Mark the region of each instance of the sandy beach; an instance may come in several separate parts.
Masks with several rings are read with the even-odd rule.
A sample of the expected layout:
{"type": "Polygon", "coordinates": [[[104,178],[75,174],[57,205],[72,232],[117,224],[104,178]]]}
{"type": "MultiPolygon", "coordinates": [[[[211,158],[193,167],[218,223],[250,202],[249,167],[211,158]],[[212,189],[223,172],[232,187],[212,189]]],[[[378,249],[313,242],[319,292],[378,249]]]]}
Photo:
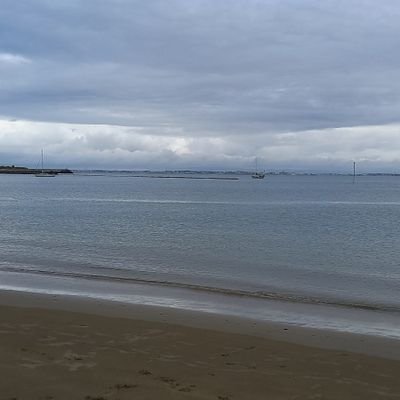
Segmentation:
{"type": "Polygon", "coordinates": [[[0,400],[55,399],[101,400],[106,399],[209,399],[221,400],[250,399],[394,399],[400,397],[400,360],[395,350],[399,342],[376,341],[344,335],[347,341],[321,331],[310,331],[299,333],[292,327],[262,325],[248,322],[247,331],[245,324],[219,316],[204,316],[159,308],[133,308],[120,304],[104,304],[94,300],[64,299],[59,296],[30,295],[25,293],[2,292],[0,296],[0,400]]]}

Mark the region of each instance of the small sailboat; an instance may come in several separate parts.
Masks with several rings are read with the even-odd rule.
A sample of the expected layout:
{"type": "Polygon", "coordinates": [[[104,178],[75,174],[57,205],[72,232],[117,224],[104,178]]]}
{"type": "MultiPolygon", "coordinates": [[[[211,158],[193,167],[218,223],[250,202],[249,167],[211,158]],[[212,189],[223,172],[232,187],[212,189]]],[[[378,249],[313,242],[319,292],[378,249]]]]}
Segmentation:
{"type": "Polygon", "coordinates": [[[265,175],[265,172],[262,172],[258,171],[258,168],[257,157],[255,161],[256,165],[255,172],[256,173],[252,174],[252,178],[255,179],[264,179],[265,175]]]}
{"type": "Polygon", "coordinates": [[[41,153],[41,172],[34,175],[37,177],[54,177],[57,175],[54,173],[50,172],[46,172],[44,169],[44,153],[42,148],[41,153]]]}

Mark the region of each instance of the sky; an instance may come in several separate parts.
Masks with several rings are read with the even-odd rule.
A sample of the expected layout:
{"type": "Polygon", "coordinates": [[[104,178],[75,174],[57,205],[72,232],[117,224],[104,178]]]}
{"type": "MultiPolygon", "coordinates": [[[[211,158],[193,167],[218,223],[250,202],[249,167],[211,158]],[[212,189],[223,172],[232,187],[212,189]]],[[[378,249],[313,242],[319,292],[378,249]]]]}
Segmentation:
{"type": "Polygon", "coordinates": [[[253,169],[257,156],[259,166],[267,170],[324,171],[351,171],[353,159],[366,172],[374,171],[400,172],[400,2],[393,0],[148,0],[2,0],[0,11],[0,164],[36,166],[43,147],[48,166],[95,169],[253,169]]]}

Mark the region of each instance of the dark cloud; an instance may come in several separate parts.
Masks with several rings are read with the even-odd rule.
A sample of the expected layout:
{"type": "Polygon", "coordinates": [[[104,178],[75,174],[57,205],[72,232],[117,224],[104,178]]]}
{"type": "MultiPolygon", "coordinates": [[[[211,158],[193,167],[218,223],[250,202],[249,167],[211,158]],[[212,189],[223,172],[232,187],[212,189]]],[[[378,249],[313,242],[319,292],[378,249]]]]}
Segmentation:
{"type": "MultiPolygon", "coordinates": [[[[228,2],[205,0],[150,0],[145,2],[140,0],[68,0],[55,2],[50,0],[3,0],[0,12],[0,114],[3,118],[78,124],[101,124],[132,127],[136,135],[193,139],[209,138],[220,139],[226,144],[219,147],[221,160],[229,159],[229,137],[236,137],[235,141],[257,141],[268,147],[276,135],[287,132],[303,132],[313,130],[330,135],[333,128],[383,125],[399,123],[400,89],[400,55],[398,51],[400,38],[400,5],[394,0],[375,1],[371,0],[338,1],[296,0],[232,0],[228,2]]],[[[127,145],[126,140],[120,143],[111,140],[101,146],[122,146],[127,145]]],[[[185,160],[197,157],[192,151],[185,160]]],[[[296,135],[300,146],[302,135],[296,135]]],[[[152,152],[148,149],[149,163],[152,152]]]]}

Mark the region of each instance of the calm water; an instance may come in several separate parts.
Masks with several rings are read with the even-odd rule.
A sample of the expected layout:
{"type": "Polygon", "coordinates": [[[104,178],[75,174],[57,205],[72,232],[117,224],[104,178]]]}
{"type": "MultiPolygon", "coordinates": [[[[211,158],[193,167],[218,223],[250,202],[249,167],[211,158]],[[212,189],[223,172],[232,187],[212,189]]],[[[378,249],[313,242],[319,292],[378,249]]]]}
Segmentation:
{"type": "Polygon", "coordinates": [[[302,177],[276,176],[257,181],[245,176],[236,181],[171,179],[152,179],[115,176],[61,176],[49,179],[38,179],[31,176],[16,176],[0,175],[0,278],[5,282],[6,271],[37,271],[78,277],[88,275],[130,279],[217,288],[302,302],[316,302],[369,307],[400,312],[400,177],[360,177],[354,185],[349,177],[302,177]]]}

